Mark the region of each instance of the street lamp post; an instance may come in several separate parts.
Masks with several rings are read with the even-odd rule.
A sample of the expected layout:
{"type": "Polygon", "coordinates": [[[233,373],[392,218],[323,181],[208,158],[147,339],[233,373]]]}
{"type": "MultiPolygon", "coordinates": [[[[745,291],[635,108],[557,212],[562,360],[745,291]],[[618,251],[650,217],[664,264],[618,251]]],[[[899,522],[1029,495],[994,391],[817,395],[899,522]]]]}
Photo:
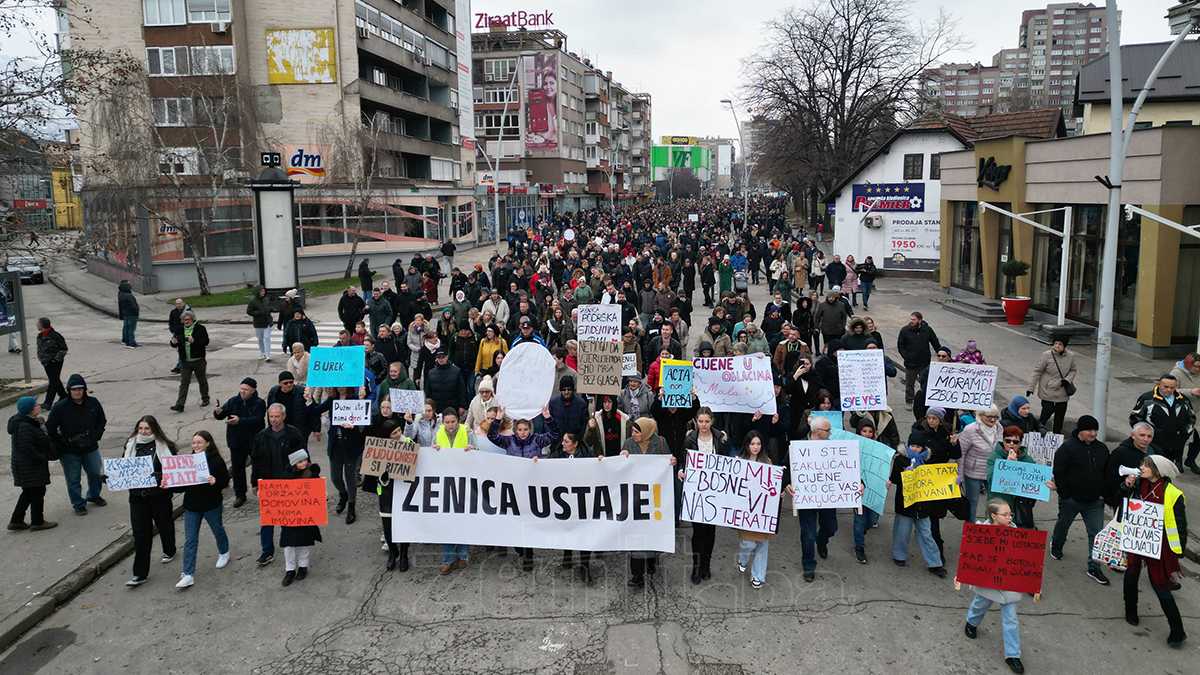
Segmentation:
{"type": "MultiPolygon", "coordinates": [[[[743,219],[743,225],[748,227],[748,212],[749,166],[748,157],[742,133],[741,125],[738,121],[735,108],[731,99],[722,99],[721,103],[728,105],[733,115],[739,138],[739,144],[743,160],[743,181],[742,188],[744,200],[743,219]]],[[[733,232],[733,227],[731,222],[731,236],[733,232]]]]}

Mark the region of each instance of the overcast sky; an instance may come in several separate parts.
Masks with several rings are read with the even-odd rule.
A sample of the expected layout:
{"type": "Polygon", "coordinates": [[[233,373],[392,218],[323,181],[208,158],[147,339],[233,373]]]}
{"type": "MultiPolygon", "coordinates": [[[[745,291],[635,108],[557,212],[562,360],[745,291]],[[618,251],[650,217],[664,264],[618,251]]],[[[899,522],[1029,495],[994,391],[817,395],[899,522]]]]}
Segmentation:
{"type": "MultiPolygon", "coordinates": [[[[653,95],[652,131],[656,139],[662,135],[720,135],[736,138],[736,128],[729,110],[719,102],[735,94],[740,84],[740,60],[760,48],[762,24],[789,6],[806,6],[806,1],[760,0],[572,0],[565,2],[526,0],[472,0],[472,11],[503,14],[522,9],[530,13],[551,10],[555,28],[567,34],[569,51],[588,56],[622,84],[653,95]]],[[[1021,11],[1046,6],[1047,2],[1003,0],[907,0],[914,20],[935,20],[940,7],[946,6],[959,23],[959,33],[975,45],[952,56],[953,60],[990,63],[992,55],[1002,48],[1016,48],[1021,11]]],[[[1170,39],[1164,10],[1180,0],[1127,0],[1118,3],[1123,12],[1122,45],[1170,39]]],[[[1100,7],[1105,0],[1091,0],[1100,7]]],[[[739,105],[739,119],[745,119],[739,105]]]]}

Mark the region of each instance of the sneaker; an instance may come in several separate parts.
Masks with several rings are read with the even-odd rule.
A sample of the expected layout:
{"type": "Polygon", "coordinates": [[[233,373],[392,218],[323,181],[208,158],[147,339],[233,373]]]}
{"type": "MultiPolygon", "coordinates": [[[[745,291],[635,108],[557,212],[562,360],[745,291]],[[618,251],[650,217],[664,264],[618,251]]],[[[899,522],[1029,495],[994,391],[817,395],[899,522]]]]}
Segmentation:
{"type": "Polygon", "coordinates": [[[179,374],[180,372],[180,368],[176,367],[174,368],[172,368],[170,372],[174,374],[179,374]]]}
{"type": "Polygon", "coordinates": [[[203,398],[200,403],[200,407],[208,407],[210,403],[210,399],[206,398],[203,398]]]}
{"type": "Polygon", "coordinates": [[[107,501],[103,498],[99,496],[86,500],[89,502],[98,507],[103,507],[107,506],[107,501]]]}
{"type": "Polygon", "coordinates": [[[747,565],[742,564],[739,559],[738,565],[738,569],[739,573],[745,573],[747,569],[747,565]]]}
{"type": "Polygon", "coordinates": [[[1061,561],[1063,558],[1063,553],[1062,549],[1051,548],[1050,557],[1056,560],[1061,561]]]}
{"type": "Polygon", "coordinates": [[[74,508],[75,515],[80,516],[86,516],[88,512],[87,511],[86,506],[81,506],[83,507],[78,507],[74,508]]]}
{"type": "Polygon", "coordinates": [[[124,584],[128,587],[134,587],[139,586],[143,584],[148,580],[147,577],[136,577],[136,576],[131,579],[124,584]]]}
{"type": "Polygon", "coordinates": [[[1013,672],[1019,675],[1023,674],[1025,671],[1023,664],[1019,658],[1007,658],[1004,660],[1013,672]]]}
{"type": "Polygon", "coordinates": [[[1092,578],[1101,585],[1110,585],[1110,582],[1100,569],[1088,569],[1087,575],[1092,578]]]}
{"type": "Polygon", "coordinates": [[[754,589],[761,589],[765,583],[760,580],[751,580],[751,587],[754,589]]]}
{"type": "Polygon", "coordinates": [[[58,526],[58,522],[45,520],[43,522],[36,524],[30,525],[30,531],[41,531],[55,528],[58,526]]]}
{"type": "Polygon", "coordinates": [[[214,568],[220,569],[225,567],[229,563],[230,559],[230,554],[227,552],[219,555],[214,568]]]}
{"type": "Polygon", "coordinates": [[[815,571],[810,570],[803,572],[803,578],[806,583],[812,583],[815,579],[815,571]]]}
{"type": "Polygon", "coordinates": [[[258,566],[264,566],[272,562],[274,558],[273,553],[264,552],[260,556],[256,561],[258,566]]]}
{"type": "Polygon", "coordinates": [[[22,521],[23,522],[10,522],[6,528],[10,531],[14,531],[25,530],[30,529],[30,525],[22,521]]]}
{"type": "Polygon", "coordinates": [[[304,580],[307,576],[308,572],[306,567],[298,567],[296,574],[296,580],[304,580]]]}
{"type": "Polygon", "coordinates": [[[893,560],[894,564],[898,566],[903,567],[907,564],[905,560],[894,559],[893,557],[893,560]]]}
{"type": "Polygon", "coordinates": [[[964,633],[968,638],[973,639],[977,639],[977,627],[967,622],[964,628],[964,633]]]}
{"type": "Polygon", "coordinates": [[[867,560],[864,547],[855,547],[855,553],[856,561],[860,564],[867,564],[867,560]]]}
{"type": "Polygon", "coordinates": [[[164,553],[161,559],[161,564],[166,564],[172,562],[175,557],[175,553],[168,554],[164,553]]]}
{"type": "Polygon", "coordinates": [[[239,508],[243,506],[246,502],[246,495],[237,495],[232,505],[234,509],[235,508],[239,508]]]}
{"type": "Polygon", "coordinates": [[[177,589],[182,589],[190,587],[194,585],[194,577],[191,575],[183,574],[180,579],[175,586],[177,589]]]}

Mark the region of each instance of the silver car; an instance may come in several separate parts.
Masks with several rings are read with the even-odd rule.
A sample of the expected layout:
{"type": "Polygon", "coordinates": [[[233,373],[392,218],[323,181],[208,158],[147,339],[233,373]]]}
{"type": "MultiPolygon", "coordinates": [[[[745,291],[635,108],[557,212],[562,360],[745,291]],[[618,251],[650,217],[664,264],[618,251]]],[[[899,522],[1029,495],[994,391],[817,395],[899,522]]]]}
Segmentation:
{"type": "Polygon", "coordinates": [[[7,260],[6,267],[7,271],[12,272],[19,272],[21,281],[23,282],[27,281],[33,284],[40,284],[44,283],[44,278],[43,271],[37,259],[31,256],[9,256],[7,260]]]}

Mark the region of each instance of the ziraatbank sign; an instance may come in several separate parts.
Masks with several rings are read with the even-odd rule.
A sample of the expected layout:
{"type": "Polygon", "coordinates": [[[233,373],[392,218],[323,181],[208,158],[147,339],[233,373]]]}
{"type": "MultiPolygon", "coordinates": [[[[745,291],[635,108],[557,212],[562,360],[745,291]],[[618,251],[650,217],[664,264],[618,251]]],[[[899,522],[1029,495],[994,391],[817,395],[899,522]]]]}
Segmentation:
{"type": "Polygon", "coordinates": [[[545,11],[534,13],[523,11],[517,11],[506,14],[491,15],[484,13],[476,13],[476,19],[475,28],[489,28],[494,26],[517,27],[521,28],[553,26],[553,12],[545,11]]]}

